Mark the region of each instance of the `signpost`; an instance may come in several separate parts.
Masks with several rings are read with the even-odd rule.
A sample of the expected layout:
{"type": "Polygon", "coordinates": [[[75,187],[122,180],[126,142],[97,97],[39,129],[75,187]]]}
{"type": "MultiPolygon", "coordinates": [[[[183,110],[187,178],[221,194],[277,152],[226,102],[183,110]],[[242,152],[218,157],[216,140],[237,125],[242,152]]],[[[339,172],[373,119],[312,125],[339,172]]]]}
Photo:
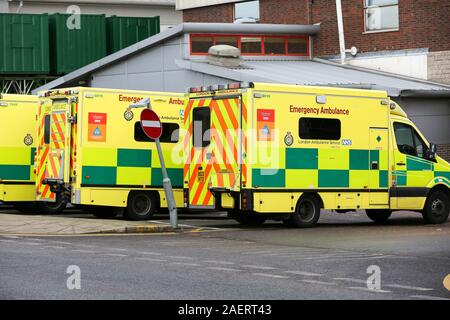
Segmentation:
{"type": "Polygon", "coordinates": [[[177,214],[177,210],[174,198],[173,191],[170,179],[168,176],[160,143],[159,139],[162,133],[162,124],[160,120],[158,115],[151,109],[151,103],[149,98],[140,101],[137,103],[129,106],[129,108],[138,108],[143,107],[147,108],[143,110],[140,117],[142,129],[147,136],[155,141],[161,165],[162,174],[163,178],[163,185],[167,201],[170,217],[170,221],[173,228],[178,228],[177,214]]]}

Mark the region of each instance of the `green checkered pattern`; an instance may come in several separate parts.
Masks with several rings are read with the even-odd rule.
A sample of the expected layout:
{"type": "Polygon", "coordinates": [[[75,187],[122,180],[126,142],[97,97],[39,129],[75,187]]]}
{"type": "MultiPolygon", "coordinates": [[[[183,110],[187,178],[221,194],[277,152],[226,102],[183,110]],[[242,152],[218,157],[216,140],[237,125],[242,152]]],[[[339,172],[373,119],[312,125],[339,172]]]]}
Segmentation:
{"type": "Polygon", "coordinates": [[[34,181],[35,177],[34,172],[34,157],[35,147],[0,147],[0,180],[7,181],[34,181]]]}
{"type": "MultiPolygon", "coordinates": [[[[83,148],[82,155],[82,184],[86,185],[117,186],[129,186],[162,187],[162,177],[161,168],[157,152],[152,150],[132,149],[85,148],[83,148]]],[[[181,188],[183,185],[183,172],[182,165],[177,165],[170,162],[166,164],[169,177],[174,188],[181,188]]],[[[170,155],[168,151],[164,156],[165,159],[170,159],[170,155]]]]}
{"type": "Polygon", "coordinates": [[[257,187],[288,188],[296,189],[311,188],[353,188],[357,189],[366,188],[388,188],[388,152],[376,150],[352,150],[328,149],[306,148],[287,148],[284,155],[280,157],[280,162],[284,162],[280,168],[253,168],[252,173],[252,186],[257,187]],[[378,161],[378,169],[371,170],[370,168],[373,161],[378,161]]]}

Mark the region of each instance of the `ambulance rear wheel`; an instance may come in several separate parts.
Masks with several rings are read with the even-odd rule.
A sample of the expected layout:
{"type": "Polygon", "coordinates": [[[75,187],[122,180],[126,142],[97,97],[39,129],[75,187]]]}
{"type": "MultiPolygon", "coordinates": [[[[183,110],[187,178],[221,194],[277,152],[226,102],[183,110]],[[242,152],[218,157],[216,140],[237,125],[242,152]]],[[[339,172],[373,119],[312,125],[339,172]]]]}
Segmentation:
{"type": "Polygon", "coordinates": [[[392,213],[392,212],[388,210],[368,209],[366,211],[366,216],[367,214],[368,218],[377,223],[384,223],[388,220],[392,213]]]}
{"type": "Polygon", "coordinates": [[[430,224],[440,224],[446,222],[449,216],[450,210],[450,201],[449,196],[444,192],[440,190],[433,192],[429,195],[427,200],[422,214],[424,219],[425,223],[430,224]]]}
{"type": "Polygon", "coordinates": [[[319,200],[315,197],[311,195],[305,195],[300,198],[297,204],[295,212],[291,215],[290,220],[292,226],[299,228],[307,228],[314,227],[317,223],[320,217],[320,207],[319,200]]]}
{"type": "Polygon", "coordinates": [[[144,192],[134,192],[129,195],[127,207],[125,213],[125,217],[131,220],[146,220],[150,219],[153,215],[157,208],[157,204],[156,197],[152,193],[144,192]]]}
{"type": "Polygon", "coordinates": [[[57,196],[56,201],[57,202],[51,202],[39,201],[37,204],[37,210],[39,213],[46,214],[58,214],[65,210],[65,209],[67,205],[67,200],[65,196],[57,196]]]}

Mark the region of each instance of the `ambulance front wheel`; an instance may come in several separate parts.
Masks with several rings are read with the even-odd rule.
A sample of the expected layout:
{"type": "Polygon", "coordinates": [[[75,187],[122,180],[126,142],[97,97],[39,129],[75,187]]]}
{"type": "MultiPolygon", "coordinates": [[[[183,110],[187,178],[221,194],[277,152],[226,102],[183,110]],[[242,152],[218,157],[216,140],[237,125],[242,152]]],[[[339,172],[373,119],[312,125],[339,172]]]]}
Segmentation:
{"type": "Polygon", "coordinates": [[[296,207],[296,211],[291,215],[289,224],[295,227],[300,228],[307,228],[314,227],[317,223],[320,217],[320,203],[318,198],[312,195],[303,195],[299,200],[296,207]]]}
{"type": "Polygon", "coordinates": [[[390,210],[372,209],[367,209],[366,212],[366,216],[367,214],[368,218],[377,223],[384,223],[388,220],[392,213],[390,210]]]}
{"type": "Polygon", "coordinates": [[[437,190],[432,192],[428,197],[423,211],[422,213],[424,220],[427,224],[440,224],[446,222],[449,216],[450,210],[450,200],[448,194],[441,190],[437,190]]]}
{"type": "Polygon", "coordinates": [[[146,220],[150,219],[153,215],[157,208],[157,204],[156,197],[152,193],[146,192],[132,192],[129,196],[126,210],[125,211],[125,217],[131,220],[146,220]]]}

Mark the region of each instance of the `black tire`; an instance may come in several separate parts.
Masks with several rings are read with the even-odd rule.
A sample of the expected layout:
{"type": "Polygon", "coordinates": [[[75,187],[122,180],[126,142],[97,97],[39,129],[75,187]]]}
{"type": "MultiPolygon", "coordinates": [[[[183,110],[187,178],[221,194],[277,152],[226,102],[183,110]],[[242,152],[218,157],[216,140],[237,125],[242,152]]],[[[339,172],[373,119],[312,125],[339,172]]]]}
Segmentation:
{"type": "Polygon", "coordinates": [[[317,223],[320,217],[320,206],[319,202],[317,198],[311,195],[303,195],[299,200],[296,207],[296,211],[290,216],[290,222],[294,227],[299,228],[309,228],[314,227],[317,223]]]}
{"type": "Polygon", "coordinates": [[[18,203],[14,203],[13,206],[16,210],[22,213],[29,214],[36,214],[37,212],[37,203],[35,202],[22,202],[18,203]]]}
{"type": "Polygon", "coordinates": [[[108,219],[109,218],[115,218],[120,212],[120,208],[105,206],[92,206],[89,208],[89,212],[98,218],[108,219]]]}
{"type": "Polygon", "coordinates": [[[67,200],[65,196],[57,196],[56,201],[57,202],[49,202],[41,201],[37,202],[37,209],[38,213],[47,214],[57,214],[62,213],[65,209],[67,205],[67,200]]]}
{"type": "Polygon", "coordinates": [[[235,217],[235,220],[241,224],[247,226],[253,226],[255,227],[264,224],[267,219],[266,217],[262,216],[254,215],[242,214],[240,215],[235,217]]]}
{"type": "Polygon", "coordinates": [[[433,192],[428,196],[424,209],[422,213],[425,223],[430,224],[440,224],[446,222],[448,218],[450,211],[450,201],[448,195],[442,191],[438,190],[433,192]]]}
{"type": "Polygon", "coordinates": [[[157,204],[156,197],[152,193],[146,192],[134,192],[129,195],[127,206],[124,215],[125,217],[131,220],[147,220],[151,218],[157,209],[157,204]]]}
{"type": "Polygon", "coordinates": [[[391,216],[392,212],[388,210],[374,209],[368,209],[366,210],[365,210],[368,217],[368,218],[377,223],[386,223],[390,216],[391,216]]]}

